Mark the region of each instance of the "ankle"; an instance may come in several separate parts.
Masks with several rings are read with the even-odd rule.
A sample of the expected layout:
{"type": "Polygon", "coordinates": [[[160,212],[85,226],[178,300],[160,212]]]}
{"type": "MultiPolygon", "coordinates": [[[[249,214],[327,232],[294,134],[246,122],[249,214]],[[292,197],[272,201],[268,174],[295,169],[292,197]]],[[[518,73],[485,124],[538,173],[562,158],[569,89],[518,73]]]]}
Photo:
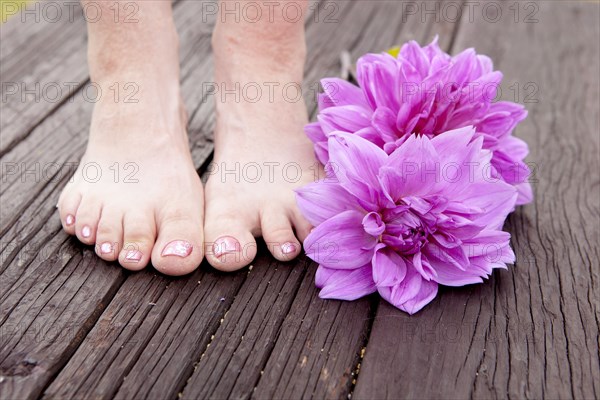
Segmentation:
{"type": "Polygon", "coordinates": [[[296,81],[301,82],[307,52],[303,28],[293,27],[275,38],[273,33],[259,35],[255,34],[238,32],[239,28],[230,29],[226,26],[220,24],[215,27],[212,38],[212,46],[216,64],[223,66],[229,66],[244,65],[240,70],[249,69],[253,74],[264,75],[267,80],[271,80],[279,75],[289,77],[290,73],[297,76],[296,81]]]}

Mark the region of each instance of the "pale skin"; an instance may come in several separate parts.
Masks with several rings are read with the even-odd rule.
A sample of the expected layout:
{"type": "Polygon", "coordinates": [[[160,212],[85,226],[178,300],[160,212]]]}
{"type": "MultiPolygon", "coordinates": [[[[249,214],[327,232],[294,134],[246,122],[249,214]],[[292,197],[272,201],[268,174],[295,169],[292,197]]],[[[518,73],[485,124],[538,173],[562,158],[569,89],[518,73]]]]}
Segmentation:
{"type": "MultiPolygon", "coordinates": [[[[231,271],[247,266],[256,254],[256,237],[262,236],[276,260],[289,261],[300,254],[302,242],[312,228],[296,208],[294,189],[312,181],[320,172],[311,144],[302,131],[308,117],[303,101],[292,101],[279,90],[249,102],[243,98],[213,96],[216,106],[214,169],[204,189],[193,164],[188,145],[186,112],[180,95],[178,45],[170,1],[137,1],[136,23],[114,22],[114,2],[94,2],[104,8],[100,21],[88,22],[90,79],[108,93],[115,82],[136,82],[138,103],[124,103],[103,95],[94,107],[87,150],[74,177],[61,194],[58,205],[63,228],[85,244],[94,245],[98,256],[108,261],[116,261],[129,270],[140,270],[151,263],[160,272],[170,275],[185,275],[197,268],[204,257],[217,269],[231,271]],[[250,180],[242,174],[219,174],[221,170],[236,170],[236,162],[240,171],[246,165],[260,166],[261,180],[253,172],[250,180]],[[84,179],[90,164],[104,172],[100,179],[84,179]],[[115,166],[121,172],[115,180],[115,166]],[[136,173],[129,180],[127,171],[136,173]]],[[[270,13],[265,7],[262,19],[252,21],[218,18],[212,40],[216,83],[230,89],[250,83],[278,82],[282,85],[299,85],[302,81],[305,56],[304,21],[292,22],[279,13],[270,13]]],[[[306,11],[306,1],[293,1],[306,11]]]]}

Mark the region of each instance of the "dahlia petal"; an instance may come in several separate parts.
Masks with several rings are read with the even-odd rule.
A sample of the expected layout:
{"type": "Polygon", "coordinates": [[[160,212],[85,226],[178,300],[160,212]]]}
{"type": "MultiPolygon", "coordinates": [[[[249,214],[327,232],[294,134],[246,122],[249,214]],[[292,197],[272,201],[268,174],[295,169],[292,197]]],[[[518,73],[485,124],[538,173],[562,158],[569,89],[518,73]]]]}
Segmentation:
{"type": "Polygon", "coordinates": [[[397,113],[396,118],[396,128],[400,135],[408,135],[412,133],[412,130],[418,121],[418,115],[416,119],[413,110],[413,104],[411,104],[411,99],[406,100],[408,101],[403,101],[400,106],[397,113]]]}
{"type": "MultiPolygon", "coordinates": [[[[437,238],[436,234],[454,237],[458,240],[461,241],[475,236],[485,229],[485,222],[476,223],[472,220],[478,216],[476,215],[463,216],[459,214],[454,214],[445,210],[444,214],[438,216],[437,222],[438,232],[433,236],[437,238]]],[[[450,245],[444,247],[455,247],[450,245]]]]}
{"type": "Polygon", "coordinates": [[[373,114],[371,124],[377,131],[381,136],[384,142],[389,142],[394,141],[398,138],[396,134],[396,116],[390,109],[383,107],[379,107],[373,114]]]}
{"type": "Polygon", "coordinates": [[[454,154],[458,156],[452,160],[461,161],[460,154],[462,154],[472,140],[475,134],[475,129],[471,126],[464,127],[444,132],[444,134],[436,136],[431,139],[431,143],[438,154],[443,155],[444,161],[450,161],[449,157],[454,154]]]}
{"type": "Polygon", "coordinates": [[[515,261],[515,257],[514,253],[510,247],[510,233],[497,230],[484,230],[475,237],[465,241],[465,245],[468,249],[469,257],[482,257],[491,262],[506,263],[512,263],[515,261]]]}
{"type": "Polygon", "coordinates": [[[471,48],[463,51],[457,55],[452,58],[453,64],[448,72],[447,81],[461,88],[470,78],[474,59],[475,61],[476,55],[475,50],[471,48]]]}
{"type": "Polygon", "coordinates": [[[531,173],[528,165],[523,161],[511,158],[511,155],[507,155],[504,151],[495,151],[492,161],[493,166],[497,175],[501,177],[503,181],[512,184],[521,183],[527,181],[531,173]]]}
{"type": "Polygon", "coordinates": [[[430,140],[424,136],[418,137],[414,135],[409,138],[397,149],[390,155],[384,167],[380,169],[379,177],[379,181],[387,196],[395,201],[407,196],[419,196],[431,193],[433,189],[439,182],[439,157],[430,140]]]}
{"type": "Polygon", "coordinates": [[[373,110],[380,106],[395,109],[398,107],[399,102],[392,90],[380,90],[384,88],[394,87],[393,82],[395,82],[398,66],[398,61],[388,54],[384,53],[382,54],[366,54],[357,61],[356,71],[357,75],[357,80],[366,97],[368,103],[373,110]]]}
{"type": "Polygon", "coordinates": [[[529,153],[529,151],[527,143],[520,139],[516,137],[512,136],[508,136],[498,143],[502,151],[507,154],[507,158],[511,158],[515,160],[523,160],[529,153]]]}
{"type": "Polygon", "coordinates": [[[377,286],[393,286],[401,283],[406,276],[407,266],[405,260],[393,250],[388,248],[383,244],[378,244],[375,249],[372,261],[373,275],[373,279],[377,286]]]}
{"type": "Polygon", "coordinates": [[[304,128],[304,131],[308,138],[313,142],[315,154],[317,158],[322,164],[326,164],[328,162],[327,137],[323,131],[319,122],[315,122],[307,124],[304,128]]]}
{"type": "Polygon", "coordinates": [[[424,280],[420,274],[409,264],[406,269],[406,274],[403,280],[395,285],[391,286],[377,285],[377,290],[384,299],[396,306],[401,304],[415,297],[420,291],[422,283],[424,280]]]}
{"type": "Polygon", "coordinates": [[[429,71],[429,67],[430,63],[426,53],[415,41],[410,41],[403,45],[400,51],[400,55],[406,60],[411,63],[414,67],[420,74],[422,78],[426,77],[429,71]]]}
{"type": "Polygon", "coordinates": [[[431,43],[424,47],[423,50],[424,52],[427,56],[429,60],[433,60],[434,58],[439,57],[447,56],[440,48],[438,44],[438,42],[439,38],[437,34],[435,36],[431,43]]]}
{"type": "Polygon", "coordinates": [[[516,206],[527,204],[533,201],[533,191],[531,185],[527,182],[526,182],[515,185],[518,196],[515,205],[516,206]]]}
{"type": "Polygon", "coordinates": [[[357,130],[354,134],[374,144],[380,148],[384,146],[385,142],[382,137],[380,133],[374,128],[370,126],[357,130]]]}
{"type": "Polygon", "coordinates": [[[504,101],[501,101],[490,104],[487,115],[477,124],[477,130],[483,132],[491,134],[498,137],[508,134],[514,129],[517,124],[526,118],[528,113],[522,105],[516,103],[504,101]]]}
{"type": "Polygon", "coordinates": [[[343,269],[356,269],[370,262],[377,240],[365,232],[361,224],[365,214],[357,211],[351,210],[341,213],[327,220],[316,227],[305,240],[304,244],[306,255],[316,262],[328,268],[343,269]]]}
{"type": "Polygon", "coordinates": [[[359,208],[355,198],[336,182],[330,179],[324,179],[304,186],[296,190],[296,199],[298,207],[305,217],[313,226],[317,226],[329,219],[345,211],[352,210],[358,210],[359,208]]]}
{"type": "Polygon", "coordinates": [[[478,63],[480,71],[480,74],[485,74],[489,73],[493,71],[493,61],[488,56],[482,55],[478,55],[477,58],[478,63]]]}
{"type": "Polygon", "coordinates": [[[437,276],[436,270],[434,270],[426,259],[423,259],[422,254],[419,252],[414,254],[412,261],[412,263],[415,269],[424,279],[428,281],[437,276]]]}
{"type": "Polygon", "coordinates": [[[411,314],[418,311],[432,300],[437,295],[437,282],[424,280],[415,270],[409,267],[405,279],[400,283],[392,287],[384,286],[378,286],[377,290],[384,299],[396,307],[411,314]]]}
{"type": "Polygon", "coordinates": [[[487,114],[477,125],[477,131],[490,135],[495,138],[499,138],[510,133],[516,124],[510,113],[503,111],[498,111],[494,112],[491,106],[487,114]]]}
{"type": "Polygon", "coordinates": [[[481,226],[485,226],[491,229],[501,229],[508,214],[514,209],[517,197],[516,189],[502,181],[500,180],[495,182],[475,183],[468,186],[458,194],[456,194],[456,200],[466,202],[472,207],[477,207],[483,210],[481,214],[473,218],[473,222],[481,226]]]}
{"type": "Polygon", "coordinates": [[[446,248],[431,241],[423,248],[423,252],[432,267],[438,272],[439,272],[433,262],[435,261],[439,261],[447,265],[451,266],[460,271],[466,271],[470,263],[464,248],[460,246],[458,247],[446,248]]]}
{"type": "Polygon", "coordinates": [[[375,237],[379,237],[385,230],[385,224],[382,220],[380,214],[373,212],[369,212],[363,219],[362,223],[365,230],[368,234],[375,237]]]}
{"type": "Polygon", "coordinates": [[[330,162],[337,178],[343,187],[361,201],[361,204],[368,203],[374,210],[383,198],[378,189],[379,185],[377,174],[387,157],[386,153],[380,148],[364,139],[355,135],[338,132],[331,135],[329,139],[329,146],[330,162]]]}
{"type": "Polygon", "coordinates": [[[420,290],[418,294],[411,299],[403,303],[397,307],[411,315],[419,311],[428,304],[436,297],[438,290],[438,284],[433,281],[423,281],[420,290]]]}
{"type": "Polygon", "coordinates": [[[481,283],[483,281],[479,273],[475,270],[471,268],[464,270],[459,269],[450,263],[439,259],[435,257],[431,257],[427,254],[427,261],[436,272],[436,276],[432,280],[440,284],[448,286],[460,286],[477,283],[481,283]]]}
{"type": "Polygon", "coordinates": [[[326,78],[321,80],[321,85],[327,98],[322,101],[326,101],[329,106],[341,106],[354,105],[368,108],[369,104],[366,99],[362,90],[357,86],[345,80],[338,78],[326,78]]]}
{"type": "Polygon", "coordinates": [[[371,122],[371,111],[361,106],[349,105],[345,106],[338,106],[328,108],[322,111],[317,118],[321,127],[326,134],[337,131],[353,133],[359,130],[370,126],[371,122]]]}
{"type": "Polygon", "coordinates": [[[327,299],[354,300],[372,293],[376,291],[376,286],[372,278],[371,268],[370,263],[366,265],[352,270],[332,269],[320,265],[317,270],[315,280],[316,286],[321,289],[319,297],[327,299]]]}

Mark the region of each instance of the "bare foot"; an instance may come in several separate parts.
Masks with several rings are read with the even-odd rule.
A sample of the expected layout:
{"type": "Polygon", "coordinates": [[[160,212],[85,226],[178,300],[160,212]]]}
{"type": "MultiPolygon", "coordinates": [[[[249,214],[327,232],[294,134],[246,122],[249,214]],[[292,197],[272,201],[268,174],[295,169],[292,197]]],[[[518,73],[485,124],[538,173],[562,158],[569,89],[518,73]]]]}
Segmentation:
{"type": "MultiPolygon", "coordinates": [[[[94,107],[87,150],[72,180],[61,193],[58,206],[64,230],[86,244],[94,245],[97,255],[108,262],[118,260],[123,267],[132,270],[143,269],[150,261],[158,271],[171,275],[182,275],[193,271],[203,259],[203,190],[199,177],[193,165],[188,146],[185,112],[180,98],[177,47],[177,39],[171,22],[165,21],[166,29],[147,46],[143,45],[144,39],[126,48],[101,49],[118,43],[110,40],[115,31],[98,32],[102,27],[90,27],[90,69],[92,80],[100,85],[103,94],[94,107]],[[129,82],[129,93],[138,92],[125,102],[124,87],[129,82]],[[116,99],[114,88],[115,82],[121,87],[121,97],[116,99]]],[[[146,32],[142,22],[133,28],[142,31],[131,33],[133,39],[146,32]]],[[[147,16],[154,10],[145,10],[147,16]]]]}
{"type": "MultiPolygon", "coordinates": [[[[235,32],[217,29],[213,37],[215,60],[216,81],[220,92],[216,94],[217,123],[215,133],[215,154],[206,188],[205,254],[209,263],[218,269],[229,271],[238,269],[250,263],[256,254],[256,243],[254,237],[262,236],[274,257],[282,261],[291,260],[301,252],[301,243],[312,228],[296,208],[294,189],[312,181],[319,175],[321,168],[315,158],[312,146],[302,130],[308,119],[303,98],[297,98],[296,93],[302,78],[305,53],[302,35],[292,48],[275,48],[273,52],[254,52],[254,57],[246,58],[247,45],[235,39],[235,32]],[[222,89],[236,90],[236,83],[241,91],[239,102],[233,94],[221,99],[222,89]],[[263,95],[256,99],[257,90],[250,95],[241,88],[259,85],[263,95]],[[270,95],[268,85],[277,83],[270,95]],[[286,84],[289,89],[286,93],[283,89],[286,84]]],[[[274,45],[267,40],[257,45],[268,46],[274,45]]]]}

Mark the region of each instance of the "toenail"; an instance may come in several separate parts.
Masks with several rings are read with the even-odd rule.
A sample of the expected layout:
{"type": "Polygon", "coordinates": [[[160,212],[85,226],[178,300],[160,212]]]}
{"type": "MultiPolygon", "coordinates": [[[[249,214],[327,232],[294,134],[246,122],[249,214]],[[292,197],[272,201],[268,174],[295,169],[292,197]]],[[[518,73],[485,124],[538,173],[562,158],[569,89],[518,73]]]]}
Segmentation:
{"type": "Polygon", "coordinates": [[[140,261],[142,257],[142,253],[140,251],[136,250],[131,250],[129,251],[128,251],[125,257],[125,258],[127,261],[138,262],[140,261]]]}
{"type": "Polygon", "coordinates": [[[280,246],[283,254],[291,254],[296,252],[296,246],[295,244],[290,242],[287,242],[280,246]]]}
{"type": "Polygon", "coordinates": [[[213,246],[213,253],[215,257],[219,258],[223,255],[241,251],[241,247],[239,242],[234,238],[230,236],[225,236],[216,240],[213,246]]]}
{"type": "Polygon", "coordinates": [[[111,253],[112,251],[112,244],[108,242],[105,242],[101,244],[100,248],[100,252],[103,254],[111,253]]]}
{"type": "Polygon", "coordinates": [[[172,255],[182,257],[186,257],[190,255],[192,251],[193,246],[189,242],[181,240],[175,240],[168,243],[162,251],[161,256],[168,256],[172,255]]]}
{"type": "Polygon", "coordinates": [[[70,226],[74,224],[75,220],[74,216],[69,214],[69,215],[66,216],[65,220],[65,224],[68,226],[70,226]]]}
{"type": "Polygon", "coordinates": [[[81,233],[84,238],[87,238],[91,236],[91,231],[90,227],[86,226],[84,226],[81,233]]]}

